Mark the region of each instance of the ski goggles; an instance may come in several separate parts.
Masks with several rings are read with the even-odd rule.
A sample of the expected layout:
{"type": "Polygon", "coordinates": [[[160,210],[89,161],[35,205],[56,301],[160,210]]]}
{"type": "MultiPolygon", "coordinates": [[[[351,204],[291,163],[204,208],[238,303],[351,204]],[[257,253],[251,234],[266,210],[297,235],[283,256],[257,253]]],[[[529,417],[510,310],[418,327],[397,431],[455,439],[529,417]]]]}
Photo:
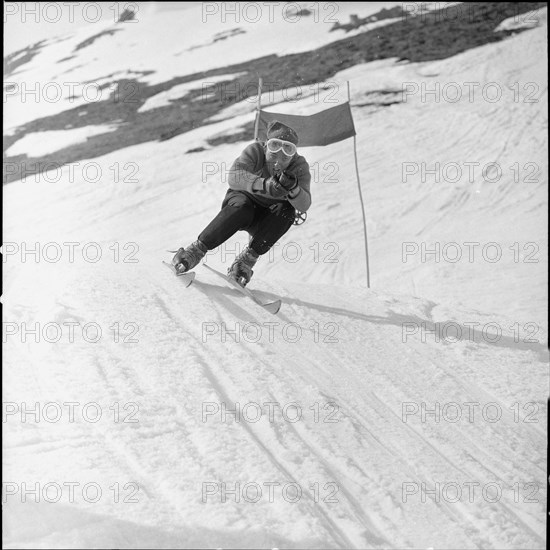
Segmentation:
{"type": "Polygon", "coordinates": [[[282,150],[286,156],[291,157],[297,152],[297,148],[294,143],[276,138],[272,138],[267,141],[267,150],[273,153],[276,153],[282,150]]]}

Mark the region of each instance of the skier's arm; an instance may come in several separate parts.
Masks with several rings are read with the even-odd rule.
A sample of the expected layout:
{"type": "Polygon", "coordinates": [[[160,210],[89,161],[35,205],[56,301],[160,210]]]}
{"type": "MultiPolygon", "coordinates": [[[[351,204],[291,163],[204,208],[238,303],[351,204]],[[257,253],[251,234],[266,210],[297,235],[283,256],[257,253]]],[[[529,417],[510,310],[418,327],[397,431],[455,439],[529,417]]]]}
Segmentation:
{"type": "Polygon", "coordinates": [[[298,210],[304,212],[310,208],[311,204],[311,199],[310,186],[311,176],[307,162],[304,159],[303,165],[300,166],[296,173],[298,186],[288,197],[287,200],[298,210]]]}
{"type": "Polygon", "coordinates": [[[231,189],[241,191],[252,193],[264,190],[264,178],[256,173],[261,173],[263,162],[259,148],[254,144],[247,146],[238,158],[234,162],[229,172],[228,179],[228,184],[231,189]]]}

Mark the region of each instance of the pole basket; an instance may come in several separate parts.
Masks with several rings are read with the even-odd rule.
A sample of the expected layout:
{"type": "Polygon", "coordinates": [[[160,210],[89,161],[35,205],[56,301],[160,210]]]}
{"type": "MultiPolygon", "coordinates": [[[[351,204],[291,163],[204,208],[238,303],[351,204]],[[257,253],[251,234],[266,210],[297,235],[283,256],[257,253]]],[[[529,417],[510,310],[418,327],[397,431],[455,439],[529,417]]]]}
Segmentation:
{"type": "Polygon", "coordinates": [[[303,212],[296,210],[295,218],[293,224],[294,225],[302,225],[307,219],[307,212],[303,212]]]}

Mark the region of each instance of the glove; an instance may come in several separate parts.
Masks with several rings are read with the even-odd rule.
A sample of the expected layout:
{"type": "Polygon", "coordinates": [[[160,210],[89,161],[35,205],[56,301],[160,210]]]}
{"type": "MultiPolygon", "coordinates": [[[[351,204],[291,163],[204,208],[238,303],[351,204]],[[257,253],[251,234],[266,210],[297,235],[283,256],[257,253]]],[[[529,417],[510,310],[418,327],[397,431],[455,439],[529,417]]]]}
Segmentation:
{"type": "Polygon", "coordinates": [[[280,185],[288,191],[288,195],[291,199],[296,196],[300,189],[299,184],[298,186],[297,178],[294,174],[283,172],[279,177],[279,181],[280,185]]]}
{"type": "Polygon", "coordinates": [[[269,195],[270,197],[275,198],[286,198],[288,192],[279,182],[276,177],[272,176],[265,179],[264,184],[265,193],[269,195]]]}

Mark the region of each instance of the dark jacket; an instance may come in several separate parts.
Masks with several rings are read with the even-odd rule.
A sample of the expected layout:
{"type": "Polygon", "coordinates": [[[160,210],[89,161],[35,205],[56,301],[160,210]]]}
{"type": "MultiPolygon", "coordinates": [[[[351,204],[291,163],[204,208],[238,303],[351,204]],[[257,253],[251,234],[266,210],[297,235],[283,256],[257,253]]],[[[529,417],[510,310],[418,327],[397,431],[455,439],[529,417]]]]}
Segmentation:
{"type": "Polygon", "coordinates": [[[274,198],[262,192],[263,188],[263,180],[273,175],[266,161],[264,143],[256,141],[247,146],[233,164],[229,172],[228,183],[231,189],[244,192],[260,205],[267,206],[288,200],[297,210],[306,212],[311,204],[310,182],[311,176],[308,164],[304,157],[297,154],[285,171],[296,176],[300,190],[294,198],[274,198]]]}

